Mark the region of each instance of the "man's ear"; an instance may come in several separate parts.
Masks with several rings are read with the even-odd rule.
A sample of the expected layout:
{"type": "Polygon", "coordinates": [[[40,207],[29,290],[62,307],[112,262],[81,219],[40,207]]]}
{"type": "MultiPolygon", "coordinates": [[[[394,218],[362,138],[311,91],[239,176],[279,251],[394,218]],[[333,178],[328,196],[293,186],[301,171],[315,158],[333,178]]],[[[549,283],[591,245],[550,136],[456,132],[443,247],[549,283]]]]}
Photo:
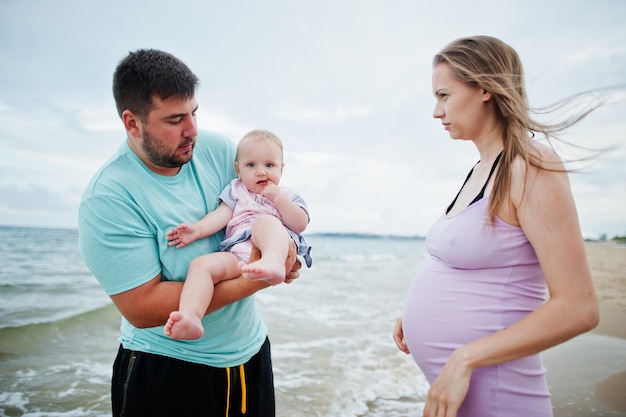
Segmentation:
{"type": "Polygon", "coordinates": [[[138,116],[133,113],[132,111],[128,110],[124,110],[121,117],[125,128],[129,135],[133,137],[141,137],[142,135],[143,126],[141,121],[138,116]]]}

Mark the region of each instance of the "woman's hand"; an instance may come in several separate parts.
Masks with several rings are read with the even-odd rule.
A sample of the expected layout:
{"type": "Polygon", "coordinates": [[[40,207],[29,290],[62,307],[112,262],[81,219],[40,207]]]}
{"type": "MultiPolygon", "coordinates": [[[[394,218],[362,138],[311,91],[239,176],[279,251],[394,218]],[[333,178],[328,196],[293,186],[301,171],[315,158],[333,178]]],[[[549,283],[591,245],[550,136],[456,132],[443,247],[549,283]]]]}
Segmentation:
{"type": "Polygon", "coordinates": [[[455,417],[468,392],[472,371],[466,364],[461,349],[455,351],[429,389],[424,410],[423,417],[455,417]]]}
{"type": "Polygon", "coordinates": [[[393,338],[398,348],[403,352],[407,354],[411,354],[404,338],[402,324],[402,318],[400,317],[396,320],[396,324],[393,333],[393,338]]]}

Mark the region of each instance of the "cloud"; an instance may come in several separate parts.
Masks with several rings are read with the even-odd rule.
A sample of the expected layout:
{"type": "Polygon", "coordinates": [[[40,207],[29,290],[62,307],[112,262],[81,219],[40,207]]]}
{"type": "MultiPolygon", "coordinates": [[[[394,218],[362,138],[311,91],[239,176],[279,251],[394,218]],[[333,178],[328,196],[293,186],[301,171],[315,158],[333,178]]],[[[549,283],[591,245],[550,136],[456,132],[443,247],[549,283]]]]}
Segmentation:
{"type": "Polygon", "coordinates": [[[6,213],[14,213],[26,211],[30,211],[34,213],[46,211],[59,213],[71,208],[75,205],[76,201],[68,201],[64,199],[62,194],[58,193],[46,188],[38,186],[30,186],[25,188],[13,186],[0,186],[0,194],[4,195],[9,197],[2,203],[2,211],[6,213]]]}
{"type": "Polygon", "coordinates": [[[279,119],[284,119],[291,122],[318,123],[331,123],[336,121],[357,120],[366,117],[372,113],[372,109],[366,106],[358,106],[354,107],[346,106],[335,106],[334,108],[326,110],[324,109],[301,108],[293,110],[280,109],[276,112],[279,119]]]}
{"type": "MultiPolygon", "coordinates": [[[[436,5],[406,0],[390,2],[329,1],[307,2],[198,2],[182,0],[173,8],[164,0],[111,1],[96,4],[66,0],[51,2],[0,2],[0,181],[2,200],[19,195],[19,207],[3,204],[0,222],[75,227],[77,200],[90,177],[124,140],[125,134],[115,110],[111,92],[112,73],[118,61],[133,49],[151,47],[163,49],[183,59],[200,78],[198,127],[224,133],[236,142],[253,127],[273,130],[285,141],[286,165],[284,183],[302,192],[312,211],[311,230],[414,234],[423,234],[453,197],[470,167],[479,158],[475,147],[464,141],[453,141],[432,117],[431,58],[440,48],[457,37],[481,33],[500,37],[516,48],[526,66],[530,104],[542,106],[587,89],[626,84],[626,3],[604,0],[589,7],[585,1],[526,2],[504,3],[491,0],[477,4],[456,0],[436,5]],[[148,10],[150,19],[136,20],[148,10]],[[496,19],[485,19],[486,9],[496,19]]],[[[617,149],[595,159],[587,174],[572,175],[572,185],[585,234],[623,233],[626,222],[623,153],[617,149]]],[[[610,102],[564,135],[565,140],[594,149],[626,144],[624,114],[626,99],[623,89],[612,90],[610,102]]]]}

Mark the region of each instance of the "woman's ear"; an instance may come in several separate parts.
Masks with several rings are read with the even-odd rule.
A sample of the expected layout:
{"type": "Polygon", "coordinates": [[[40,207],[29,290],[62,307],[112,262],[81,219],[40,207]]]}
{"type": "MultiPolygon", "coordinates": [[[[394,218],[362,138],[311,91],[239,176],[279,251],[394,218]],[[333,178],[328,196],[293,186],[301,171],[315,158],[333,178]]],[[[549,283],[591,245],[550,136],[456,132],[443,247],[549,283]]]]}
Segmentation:
{"type": "Polygon", "coordinates": [[[487,90],[483,89],[483,101],[486,101],[484,102],[490,101],[492,97],[492,93],[488,92],[487,90]]]}

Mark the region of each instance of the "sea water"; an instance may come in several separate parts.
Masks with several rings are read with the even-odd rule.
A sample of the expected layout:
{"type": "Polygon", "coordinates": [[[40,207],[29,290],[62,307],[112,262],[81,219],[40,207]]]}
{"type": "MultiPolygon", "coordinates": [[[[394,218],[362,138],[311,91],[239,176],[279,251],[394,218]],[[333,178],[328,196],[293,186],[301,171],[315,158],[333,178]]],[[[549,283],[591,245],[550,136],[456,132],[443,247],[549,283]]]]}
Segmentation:
{"type": "MultiPolygon", "coordinates": [[[[304,268],[299,279],[290,285],[284,284],[264,290],[256,296],[269,329],[276,385],[277,413],[279,417],[313,416],[328,417],[400,417],[420,414],[427,389],[427,382],[410,357],[400,352],[391,338],[395,320],[401,314],[410,281],[426,258],[424,242],[418,239],[403,239],[312,235],[306,237],[313,248],[314,263],[311,269],[304,268]]],[[[77,247],[78,235],[76,230],[0,227],[0,416],[110,416],[110,388],[111,368],[118,346],[120,316],[80,258],[77,247]]]]}

